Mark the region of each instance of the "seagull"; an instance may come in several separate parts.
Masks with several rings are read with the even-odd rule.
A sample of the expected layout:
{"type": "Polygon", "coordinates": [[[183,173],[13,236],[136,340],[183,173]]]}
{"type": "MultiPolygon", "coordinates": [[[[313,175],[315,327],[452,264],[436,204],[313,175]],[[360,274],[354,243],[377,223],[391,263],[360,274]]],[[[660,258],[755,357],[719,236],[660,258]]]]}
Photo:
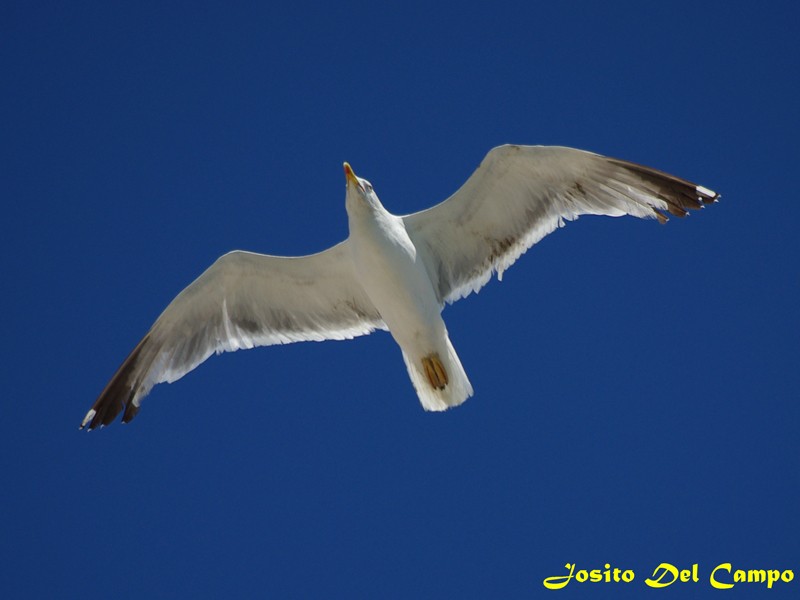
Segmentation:
{"type": "Polygon", "coordinates": [[[681,217],[718,199],[720,195],[704,187],[645,166],[567,147],[506,145],[493,148],[459,190],[438,205],[406,216],[393,215],[384,208],[370,182],[357,176],[348,163],[344,163],[349,238],[318,254],[296,257],[273,256],[235,250],[220,257],[170,303],[113,376],[79,426],[91,429],[110,424],[122,411],[125,424],[139,413],[141,402],[155,384],[179,380],[215,353],[293,342],[353,339],[379,329],[388,330],[401,350],[408,373],[424,410],[441,411],[459,405],[473,394],[473,388],[451,342],[441,314],[444,306],[480,290],[495,273],[498,278],[537,241],[581,215],[631,216],[667,222],[667,214],[681,217]]]}

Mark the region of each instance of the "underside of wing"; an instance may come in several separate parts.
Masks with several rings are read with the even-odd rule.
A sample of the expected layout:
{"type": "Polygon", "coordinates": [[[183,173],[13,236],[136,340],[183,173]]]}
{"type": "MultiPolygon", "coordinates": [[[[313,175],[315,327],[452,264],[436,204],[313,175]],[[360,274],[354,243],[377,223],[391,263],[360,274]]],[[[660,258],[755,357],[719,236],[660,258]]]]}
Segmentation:
{"type": "Polygon", "coordinates": [[[680,216],[717,200],[718,194],[693,183],[645,166],[570,148],[556,147],[507,145],[492,149],[478,168],[458,191],[438,206],[403,217],[406,227],[425,263],[442,303],[455,301],[482,288],[496,271],[498,278],[531,246],[559,227],[583,214],[653,218],[666,223],[668,214],[680,216]]]}
{"type": "Polygon", "coordinates": [[[123,409],[123,422],[129,422],[138,412],[141,400],[155,384],[175,381],[216,353],[260,346],[295,342],[349,339],[386,326],[355,278],[347,252],[346,241],[324,252],[304,257],[278,257],[238,251],[225,254],[174,299],[131,353],[102,392],[82,423],[90,429],[111,423],[123,409]]]}

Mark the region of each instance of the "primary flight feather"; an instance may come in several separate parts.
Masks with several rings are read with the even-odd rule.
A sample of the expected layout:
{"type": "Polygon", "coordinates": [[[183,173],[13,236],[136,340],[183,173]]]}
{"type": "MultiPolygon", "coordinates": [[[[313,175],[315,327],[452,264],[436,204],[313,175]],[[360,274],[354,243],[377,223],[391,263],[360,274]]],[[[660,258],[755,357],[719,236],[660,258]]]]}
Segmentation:
{"type": "Polygon", "coordinates": [[[369,182],[359,177],[344,163],[349,239],[318,254],[300,257],[279,257],[239,251],[223,255],[171,302],[108,383],[80,425],[89,429],[109,424],[123,411],[123,422],[129,422],[138,413],[142,399],[156,383],[176,381],[215,353],[290,342],[348,339],[380,329],[388,330],[400,347],[410,378],[425,410],[440,411],[464,402],[474,391],[450,341],[441,313],[443,306],[479,290],[496,271],[498,278],[530,247],[559,226],[584,214],[649,217],[666,223],[667,214],[679,216],[719,199],[711,190],[651,168],[571,148],[506,145],[491,150],[474,173],[454,195],[434,207],[407,216],[395,216],[385,210],[369,182]]]}

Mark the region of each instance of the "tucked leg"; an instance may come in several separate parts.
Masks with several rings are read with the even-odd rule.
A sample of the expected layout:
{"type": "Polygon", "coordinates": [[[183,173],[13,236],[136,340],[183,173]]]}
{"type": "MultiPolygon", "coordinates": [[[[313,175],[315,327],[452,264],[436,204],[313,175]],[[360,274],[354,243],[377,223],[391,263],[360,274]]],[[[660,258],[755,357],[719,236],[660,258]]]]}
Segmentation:
{"type": "Polygon", "coordinates": [[[448,376],[445,368],[440,359],[439,354],[435,353],[422,359],[423,367],[428,381],[433,388],[438,390],[442,390],[448,385],[448,376]]]}

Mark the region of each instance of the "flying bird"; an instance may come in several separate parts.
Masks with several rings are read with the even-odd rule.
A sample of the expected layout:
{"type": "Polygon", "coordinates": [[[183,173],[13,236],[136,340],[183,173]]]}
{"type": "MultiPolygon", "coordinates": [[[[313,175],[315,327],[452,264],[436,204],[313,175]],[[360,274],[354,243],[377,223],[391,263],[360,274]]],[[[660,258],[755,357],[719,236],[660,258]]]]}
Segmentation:
{"type": "Polygon", "coordinates": [[[567,147],[505,145],[492,149],[462,187],[445,201],[426,210],[404,216],[393,215],[384,208],[370,182],[357,176],[347,162],[344,166],[349,237],[321,253],[298,257],[279,257],[234,250],[222,256],[170,303],[116,372],[80,424],[90,429],[109,424],[122,412],[122,422],[130,422],[139,411],[141,402],[155,384],[178,380],[215,353],[293,342],[350,339],[379,329],[388,330],[400,348],[411,380],[424,410],[441,411],[462,404],[474,391],[452,344],[441,314],[444,306],[481,289],[495,272],[498,279],[528,248],[559,227],[581,215],[632,216],[667,222],[667,214],[681,217],[718,199],[719,195],[706,188],[649,167],[567,147]]]}

